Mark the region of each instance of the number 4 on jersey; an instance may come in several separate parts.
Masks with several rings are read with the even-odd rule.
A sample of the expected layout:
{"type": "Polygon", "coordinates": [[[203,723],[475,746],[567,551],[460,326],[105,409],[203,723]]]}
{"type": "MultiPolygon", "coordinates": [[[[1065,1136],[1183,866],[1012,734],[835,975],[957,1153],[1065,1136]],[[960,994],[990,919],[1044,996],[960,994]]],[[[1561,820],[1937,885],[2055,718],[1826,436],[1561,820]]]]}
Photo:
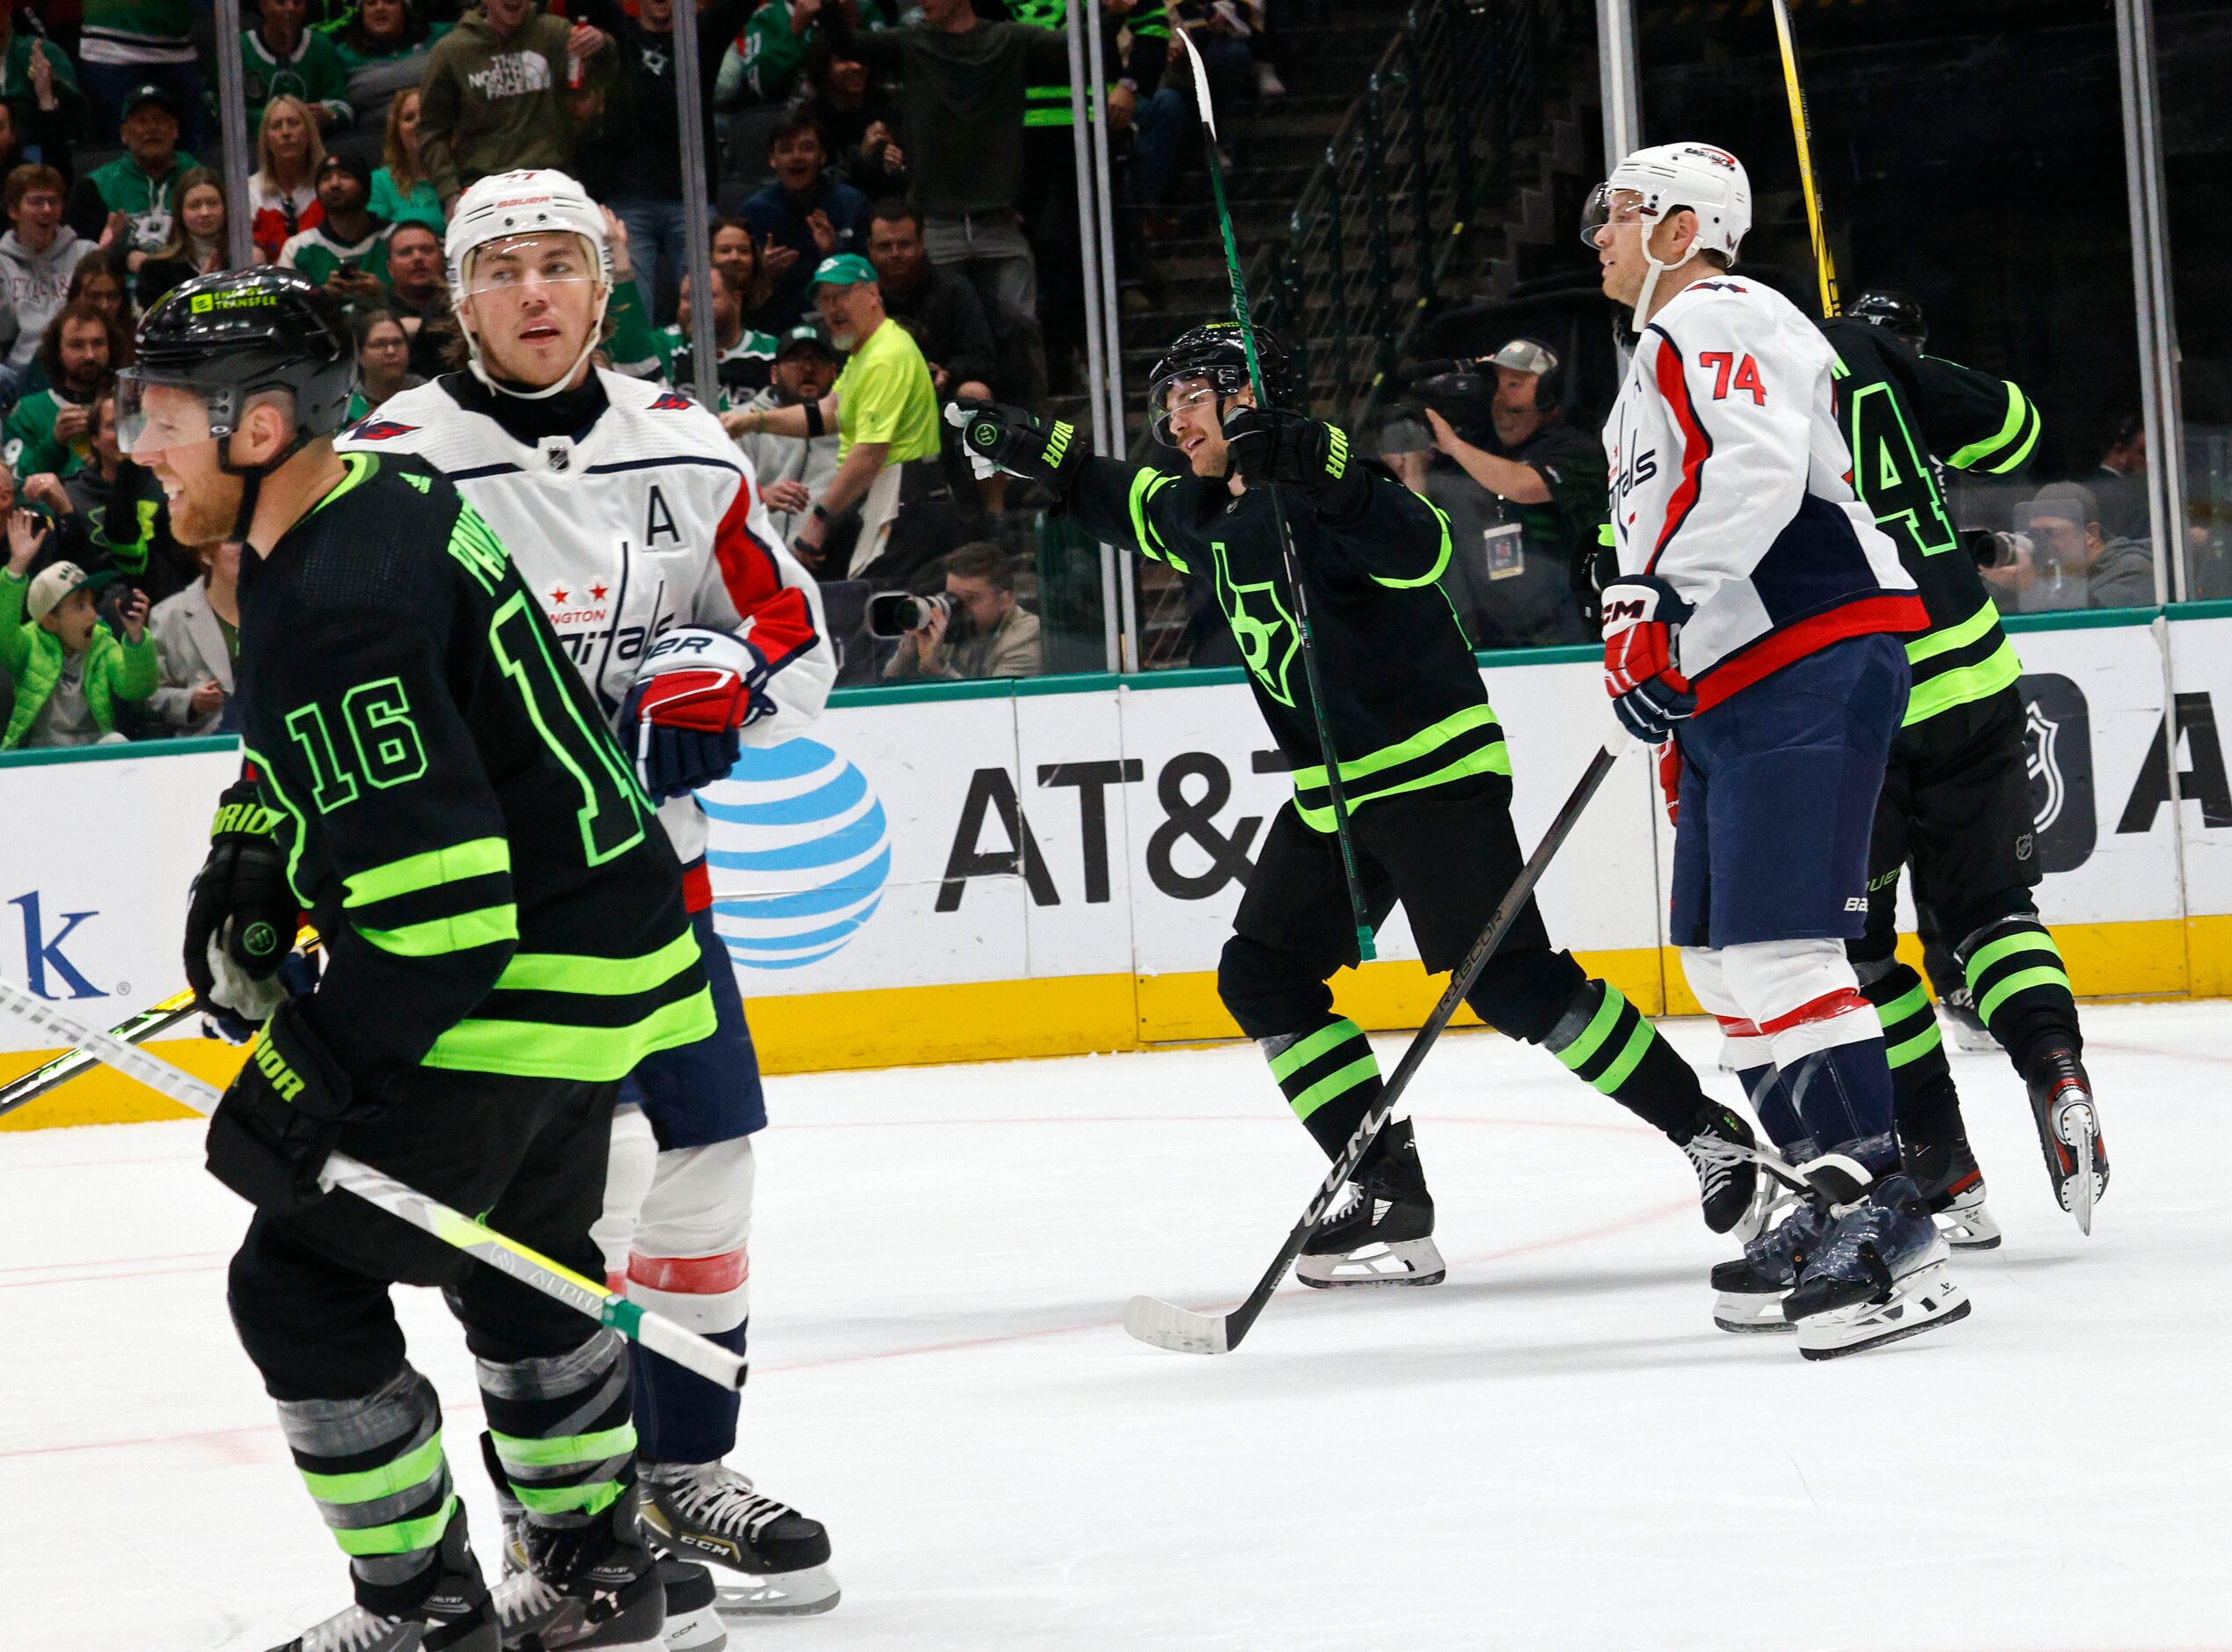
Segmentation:
{"type": "Polygon", "coordinates": [[[1698,358],[1699,365],[1715,369],[1716,379],[1712,400],[1725,400],[1732,390],[1750,395],[1755,406],[1764,406],[1766,391],[1753,355],[1744,354],[1739,360],[1732,351],[1700,352],[1698,358]]]}

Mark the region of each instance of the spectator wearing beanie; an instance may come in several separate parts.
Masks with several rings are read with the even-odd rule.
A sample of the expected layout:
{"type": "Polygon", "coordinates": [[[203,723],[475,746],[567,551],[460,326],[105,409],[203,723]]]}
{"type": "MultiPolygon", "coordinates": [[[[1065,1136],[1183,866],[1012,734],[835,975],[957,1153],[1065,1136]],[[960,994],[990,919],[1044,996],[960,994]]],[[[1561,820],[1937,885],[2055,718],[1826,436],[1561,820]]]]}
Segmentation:
{"type": "Polygon", "coordinates": [[[148,610],[143,597],[136,597],[123,616],[124,635],[121,640],[99,620],[94,590],[84,571],[70,561],[55,561],[33,580],[26,572],[47,536],[27,512],[18,511],[9,519],[9,560],[0,574],[0,666],[12,681],[14,701],[0,748],[77,746],[124,738],[117,728],[119,703],[144,700],[159,684],[159,664],[155,647],[144,633],[148,610]]]}
{"type": "Polygon", "coordinates": [[[9,176],[2,194],[11,228],[0,240],[0,274],[6,281],[8,302],[18,331],[5,364],[18,374],[29,366],[49,322],[62,310],[77,263],[92,248],[62,220],[64,185],[59,171],[41,164],[19,167],[9,176]]]}
{"type": "Polygon", "coordinates": [[[113,215],[121,214],[129,221],[128,250],[144,254],[161,247],[171,237],[183,179],[197,164],[194,157],[179,150],[182,113],[163,85],[151,82],[137,87],[128,96],[121,128],[125,153],[81,179],[70,201],[70,223],[80,236],[89,240],[100,238],[113,215]]]}
{"type": "Polygon", "coordinates": [[[316,224],[287,240],[276,261],[282,267],[294,269],[328,289],[347,305],[381,303],[388,276],[389,226],[373,216],[369,208],[371,184],[370,169],[362,158],[330,152],[319,164],[315,185],[322,216],[316,224]]]}
{"type": "Polygon", "coordinates": [[[419,141],[427,175],[447,213],[464,189],[489,172],[539,168],[573,169],[577,139],[604,89],[609,39],[598,29],[542,13],[532,0],[484,0],[433,48],[421,90],[419,141]],[[569,88],[569,62],[581,61],[585,84],[576,92],[569,88]]]}

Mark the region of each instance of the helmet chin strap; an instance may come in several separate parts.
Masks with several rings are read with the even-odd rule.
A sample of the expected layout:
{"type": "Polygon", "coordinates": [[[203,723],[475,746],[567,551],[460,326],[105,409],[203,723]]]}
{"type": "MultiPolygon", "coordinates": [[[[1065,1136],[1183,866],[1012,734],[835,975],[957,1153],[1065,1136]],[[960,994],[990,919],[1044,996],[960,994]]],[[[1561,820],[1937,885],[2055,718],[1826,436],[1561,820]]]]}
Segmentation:
{"type": "Polygon", "coordinates": [[[217,457],[220,471],[242,478],[242,493],[229,537],[237,544],[248,545],[249,531],[259,503],[261,482],[302,451],[311,439],[298,428],[289,444],[272,457],[260,464],[243,465],[235,464],[231,457],[230,446],[238,433],[238,429],[227,433],[217,443],[217,457]]]}
{"type": "Polygon", "coordinates": [[[572,386],[574,380],[602,341],[603,327],[612,291],[608,286],[600,294],[584,347],[563,374],[545,388],[530,390],[494,375],[487,368],[476,331],[459,318],[467,346],[469,371],[493,392],[523,400],[540,401],[559,395],[572,386]]]}

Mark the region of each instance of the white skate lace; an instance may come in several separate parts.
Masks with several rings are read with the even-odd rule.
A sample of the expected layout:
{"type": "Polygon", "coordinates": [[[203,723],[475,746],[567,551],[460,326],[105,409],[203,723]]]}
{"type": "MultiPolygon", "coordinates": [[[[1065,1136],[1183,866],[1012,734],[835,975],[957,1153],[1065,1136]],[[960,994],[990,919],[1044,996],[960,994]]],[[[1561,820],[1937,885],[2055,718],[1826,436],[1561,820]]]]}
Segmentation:
{"type": "Polygon", "coordinates": [[[1731,1182],[1737,1167],[1753,1161],[1753,1153],[1741,1145],[1701,1130],[1681,1144],[1699,1180],[1701,1202],[1709,1203],[1731,1182]]]}
{"type": "Polygon", "coordinates": [[[508,1632],[521,1623],[529,1622],[559,1604],[565,1597],[531,1570],[521,1570],[504,1579],[494,1590],[492,1597],[501,1628],[508,1632]]]}
{"type": "Polygon", "coordinates": [[[742,1532],[748,1541],[756,1539],[763,1528],[777,1517],[793,1512],[787,1504],[757,1492],[750,1478],[722,1465],[710,1465],[692,1471],[690,1476],[666,1482],[661,1488],[669,1491],[680,1514],[707,1527],[742,1532]]]}
{"type": "Polygon", "coordinates": [[[301,1652],[370,1652],[392,1634],[396,1626],[392,1620],[375,1615],[360,1605],[354,1605],[306,1632],[297,1644],[301,1652]]]}

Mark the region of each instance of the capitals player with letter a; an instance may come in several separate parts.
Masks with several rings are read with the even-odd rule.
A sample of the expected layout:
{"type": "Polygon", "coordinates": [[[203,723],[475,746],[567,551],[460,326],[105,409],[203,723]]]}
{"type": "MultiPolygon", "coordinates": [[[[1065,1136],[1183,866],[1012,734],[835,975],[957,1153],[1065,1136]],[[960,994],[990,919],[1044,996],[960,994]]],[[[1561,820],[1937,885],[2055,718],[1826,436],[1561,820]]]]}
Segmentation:
{"type": "MultiPolygon", "coordinates": [[[[606,216],[573,179],[553,170],[492,174],[467,190],[450,216],[444,252],[470,367],[394,397],[340,442],[343,450],[416,452],[444,472],[501,537],[632,758],[684,870],[684,894],[720,1014],[714,1036],[646,1061],[622,1085],[600,1239],[615,1288],[740,1353],[745,1347],[754,1159],[750,1136],[766,1123],[757,1062],[730,963],[711,923],[706,817],[693,791],[728,774],[743,744],[767,745],[793,735],[821,712],[836,670],[816,588],[775,536],[751,468],[711,414],[671,390],[593,367],[613,281],[606,216]]],[[[742,1577],[720,1591],[723,1611],[795,1612],[825,1610],[838,1599],[825,1530],[723,1465],[735,1441],[739,1399],[655,1356],[637,1356],[645,1534],[663,1554],[708,1561],[742,1577]]]]}
{"type": "Polygon", "coordinates": [[[1721,150],[1689,142],[1640,150],[1621,160],[1585,209],[1582,238],[1598,253],[1606,296],[1631,308],[1639,340],[1608,428],[1618,574],[1603,590],[1606,688],[1628,730],[1662,747],[1670,812],[1677,813],[1670,928],[1694,994],[1722,1023],[1729,1056],[1777,1148],[1799,1162],[1813,1191],[1735,1261],[1714,1269],[1717,1322],[1731,1330],[1797,1327],[1802,1354],[1821,1359],[1896,1340],[1965,1315],[1970,1305],[1948,1271],[1949,1249],[1899,1161],[1884,1037],[1843,947],[1864,929],[1870,828],[1911,682],[1900,636],[1928,624],[1915,583],[1850,485],[1851,459],[1833,412],[1833,353],[1811,321],[1768,288],[1727,274],[1750,223],[1750,187],[1741,163],[1721,150]]]}

